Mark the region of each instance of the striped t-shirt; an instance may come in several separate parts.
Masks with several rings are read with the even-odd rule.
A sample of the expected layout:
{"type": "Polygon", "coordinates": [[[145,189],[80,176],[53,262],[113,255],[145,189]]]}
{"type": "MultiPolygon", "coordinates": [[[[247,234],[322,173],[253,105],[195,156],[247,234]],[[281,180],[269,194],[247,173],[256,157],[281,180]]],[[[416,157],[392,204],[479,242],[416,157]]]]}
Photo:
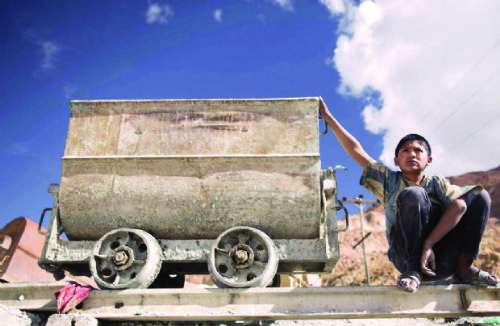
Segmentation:
{"type": "Polygon", "coordinates": [[[365,170],[360,180],[360,184],[373,194],[383,205],[385,209],[386,219],[386,237],[390,245],[390,235],[391,229],[395,222],[396,214],[397,210],[396,201],[398,194],[405,188],[413,186],[420,186],[425,189],[432,203],[440,205],[445,209],[452,202],[460,197],[464,196],[468,206],[475,195],[482,190],[482,186],[470,186],[460,187],[455,185],[451,185],[448,180],[441,176],[424,176],[420,184],[405,179],[400,171],[394,172],[384,165],[378,162],[372,161],[365,170]]]}

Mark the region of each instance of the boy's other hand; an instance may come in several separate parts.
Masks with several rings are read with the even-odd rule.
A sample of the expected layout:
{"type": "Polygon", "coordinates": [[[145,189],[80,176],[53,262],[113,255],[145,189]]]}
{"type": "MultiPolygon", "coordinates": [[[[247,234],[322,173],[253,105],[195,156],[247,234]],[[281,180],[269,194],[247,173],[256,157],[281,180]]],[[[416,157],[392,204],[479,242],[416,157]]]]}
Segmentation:
{"type": "Polygon", "coordinates": [[[432,247],[424,246],[423,251],[422,249],[421,265],[421,269],[423,273],[428,275],[431,276],[436,276],[435,272],[434,271],[436,267],[435,260],[435,256],[432,247]]]}

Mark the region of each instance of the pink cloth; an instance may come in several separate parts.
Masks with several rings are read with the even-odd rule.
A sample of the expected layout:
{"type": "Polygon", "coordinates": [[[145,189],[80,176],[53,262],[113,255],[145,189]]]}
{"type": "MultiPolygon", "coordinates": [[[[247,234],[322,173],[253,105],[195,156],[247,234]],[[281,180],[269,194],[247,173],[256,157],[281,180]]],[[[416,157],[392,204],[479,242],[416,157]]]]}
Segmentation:
{"type": "Polygon", "coordinates": [[[70,281],[69,283],[64,286],[60,289],[54,292],[57,300],[57,313],[64,314],[74,308],[86,298],[91,290],[95,290],[92,286],[88,285],[82,285],[74,281],[70,281]]]}

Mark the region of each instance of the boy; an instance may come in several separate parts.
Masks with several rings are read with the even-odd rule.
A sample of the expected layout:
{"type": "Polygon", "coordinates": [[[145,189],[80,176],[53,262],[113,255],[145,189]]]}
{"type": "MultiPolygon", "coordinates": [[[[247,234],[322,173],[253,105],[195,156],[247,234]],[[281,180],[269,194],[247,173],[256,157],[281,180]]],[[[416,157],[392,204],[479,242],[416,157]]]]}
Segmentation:
{"type": "Polygon", "coordinates": [[[397,172],[390,171],[387,167],[373,160],[364,150],[358,141],[334,118],[320,97],[320,114],[328,124],[348,155],[352,157],[364,170],[360,183],[384,204],[386,215],[386,234],[389,244],[388,257],[401,274],[396,285],[403,290],[412,293],[417,291],[421,282],[443,279],[453,275],[456,283],[495,285],[500,284],[500,278],[492,273],[488,273],[472,266],[473,260],[477,259],[480,242],[488,219],[491,202],[488,193],[479,186],[460,187],[449,184],[447,180],[440,176],[425,176],[424,170],[432,161],[430,145],[424,137],[416,134],[410,134],[401,139],[396,148],[394,161],[401,171],[397,172]]]}

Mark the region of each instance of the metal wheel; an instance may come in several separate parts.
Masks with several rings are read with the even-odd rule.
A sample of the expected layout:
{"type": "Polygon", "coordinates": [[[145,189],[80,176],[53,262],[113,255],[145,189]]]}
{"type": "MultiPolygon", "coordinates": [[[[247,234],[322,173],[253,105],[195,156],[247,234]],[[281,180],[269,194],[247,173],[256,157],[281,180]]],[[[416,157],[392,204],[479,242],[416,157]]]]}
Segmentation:
{"type": "Polygon", "coordinates": [[[100,238],[95,244],[89,262],[91,273],[100,288],[111,289],[140,288],[146,288],[153,283],[159,272],[161,267],[161,249],[157,241],[153,236],[146,232],[141,230],[124,228],[111,231],[100,238]]]}
{"type": "Polygon", "coordinates": [[[272,240],[263,232],[254,228],[248,227],[234,227],[223,232],[216,240],[212,247],[208,261],[208,269],[215,284],[219,287],[233,287],[237,288],[254,287],[264,287],[271,283],[278,267],[278,258],[276,249],[272,240]]]}

